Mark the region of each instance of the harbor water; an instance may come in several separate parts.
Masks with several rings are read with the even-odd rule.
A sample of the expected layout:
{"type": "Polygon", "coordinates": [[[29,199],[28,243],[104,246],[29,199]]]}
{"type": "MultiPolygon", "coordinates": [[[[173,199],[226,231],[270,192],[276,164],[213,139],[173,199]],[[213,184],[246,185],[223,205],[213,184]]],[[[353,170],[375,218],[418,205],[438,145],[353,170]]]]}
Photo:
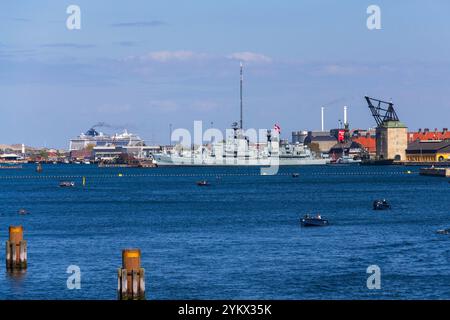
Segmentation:
{"type": "Polygon", "coordinates": [[[140,248],[142,252],[142,265],[145,269],[147,299],[450,299],[450,235],[437,234],[436,230],[450,227],[450,185],[447,178],[419,176],[419,168],[399,166],[319,166],[283,167],[277,176],[260,176],[258,168],[181,167],[146,169],[124,168],[98,168],[93,165],[43,165],[43,173],[36,173],[35,165],[25,165],[21,170],[0,170],[0,299],[116,299],[117,270],[121,265],[121,250],[127,248],[140,248]],[[9,225],[24,225],[24,237],[28,242],[28,269],[24,275],[9,275],[5,269],[5,247],[9,225]],[[330,226],[316,228],[300,228],[300,219],[302,215],[319,213],[330,221],[330,226]],[[375,264],[381,269],[381,290],[367,289],[367,267],[375,264]],[[73,264],[81,269],[81,289],[67,289],[68,269],[73,264]],[[372,211],[372,201],[386,197],[393,207],[388,211],[372,211]],[[74,188],[59,188],[60,181],[75,181],[74,188]],[[198,187],[196,181],[207,179],[211,186],[198,187]],[[28,215],[18,215],[19,209],[27,209],[28,215]],[[82,176],[86,177],[86,186],[82,186],[82,176]],[[299,172],[299,177],[292,177],[293,172],[299,172]]]}

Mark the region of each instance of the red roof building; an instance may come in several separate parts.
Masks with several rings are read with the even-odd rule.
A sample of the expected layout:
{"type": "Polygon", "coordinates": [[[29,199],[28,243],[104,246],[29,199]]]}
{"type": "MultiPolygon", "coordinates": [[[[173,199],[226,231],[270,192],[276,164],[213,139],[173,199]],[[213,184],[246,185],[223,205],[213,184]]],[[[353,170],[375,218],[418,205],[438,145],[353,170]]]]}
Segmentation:
{"type": "Polygon", "coordinates": [[[370,153],[368,154],[375,154],[376,152],[376,141],[375,137],[369,136],[361,136],[359,137],[353,137],[352,140],[353,141],[358,143],[363,147],[370,153]]]}
{"type": "Polygon", "coordinates": [[[423,132],[420,128],[418,132],[409,132],[408,135],[408,140],[409,142],[418,141],[423,141],[444,140],[450,140],[450,133],[446,127],[442,131],[438,131],[438,129],[433,130],[435,131],[431,131],[428,129],[424,129],[423,132]]]}

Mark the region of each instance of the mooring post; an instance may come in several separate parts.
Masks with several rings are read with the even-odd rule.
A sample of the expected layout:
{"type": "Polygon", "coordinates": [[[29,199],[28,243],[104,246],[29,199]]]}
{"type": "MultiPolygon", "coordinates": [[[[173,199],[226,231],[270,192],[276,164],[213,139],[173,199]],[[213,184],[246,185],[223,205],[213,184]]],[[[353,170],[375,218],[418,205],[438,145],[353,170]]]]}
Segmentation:
{"type": "Polygon", "coordinates": [[[23,238],[23,226],[9,226],[9,239],[6,243],[6,266],[7,270],[11,271],[24,270],[27,268],[27,242],[23,238]]]}
{"type": "Polygon", "coordinates": [[[118,271],[118,298],[121,300],[141,300],[145,299],[145,275],[144,270],[141,266],[141,251],[138,249],[127,249],[122,251],[122,267],[118,271]]]}

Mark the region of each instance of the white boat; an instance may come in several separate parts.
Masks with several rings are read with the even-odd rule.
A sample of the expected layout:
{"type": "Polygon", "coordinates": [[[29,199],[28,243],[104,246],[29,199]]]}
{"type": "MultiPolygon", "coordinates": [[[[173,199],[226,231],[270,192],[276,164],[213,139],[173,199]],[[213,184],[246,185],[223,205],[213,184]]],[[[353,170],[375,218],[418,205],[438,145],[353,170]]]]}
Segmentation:
{"type": "Polygon", "coordinates": [[[340,158],[336,160],[336,164],[359,164],[363,161],[360,159],[354,159],[353,157],[347,156],[346,157],[345,155],[340,158]]]}

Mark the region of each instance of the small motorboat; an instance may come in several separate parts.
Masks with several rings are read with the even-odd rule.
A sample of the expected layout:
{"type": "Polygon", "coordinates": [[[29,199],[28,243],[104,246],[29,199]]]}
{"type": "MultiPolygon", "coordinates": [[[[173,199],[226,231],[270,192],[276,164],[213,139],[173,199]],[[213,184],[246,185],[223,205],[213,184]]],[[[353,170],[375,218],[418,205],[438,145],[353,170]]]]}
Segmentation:
{"type": "Polygon", "coordinates": [[[21,215],[25,215],[29,214],[27,210],[22,208],[17,212],[21,215]]]}
{"type": "Polygon", "coordinates": [[[299,177],[299,173],[292,173],[292,177],[294,178],[298,178],[299,177]]]}
{"type": "Polygon", "coordinates": [[[200,186],[210,186],[210,183],[206,180],[200,180],[202,181],[197,181],[197,185],[200,186]]]}
{"type": "Polygon", "coordinates": [[[382,200],[375,200],[373,203],[373,209],[376,210],[384,210],[391,209],[391,205],[384,199],[382,200]]]}
{"type": "Polygon", "coordinates": [[[64,182],[60,182],[59,186],[62,187],[73,187],[75,186],[75,182],[71,181],[62,181],[64,182]]]}
{"type": "Polygon", "coordinates": [[[439,229],[441,230],[437,230],[436,233],[439,234],[447,235],[450,234],[450,229],[439,229]]]}
{"type": "Polygon", "coordinates": [[[320,215],[318,215],[314,217],[308,216],[310,215],[305,215],[301,220],[301,226],[306,227],[326,226],[330,225],[327,219],[323,219],[320,215]]]}

